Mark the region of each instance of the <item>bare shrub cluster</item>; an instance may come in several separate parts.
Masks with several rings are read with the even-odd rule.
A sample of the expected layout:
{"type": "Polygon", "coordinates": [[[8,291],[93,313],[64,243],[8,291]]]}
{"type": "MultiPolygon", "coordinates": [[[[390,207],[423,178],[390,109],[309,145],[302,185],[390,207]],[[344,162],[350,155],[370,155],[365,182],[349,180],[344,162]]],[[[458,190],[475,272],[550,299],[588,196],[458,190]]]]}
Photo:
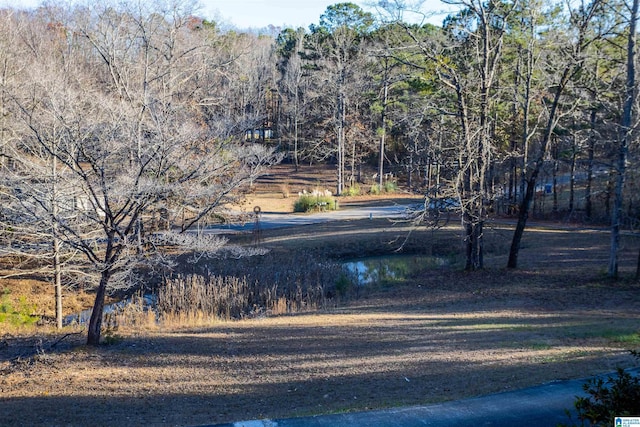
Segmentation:
{"type": "Polygon", "coordinates": [[[229,320],[268,314],[276,315],[317,309],[326,305],[326,300],[322,286],[314,286],[303,289],[300,285],[290,288],[279,288],[278,285],[263,286],[258,282],[248,282],[246,278],[241,278],[230,276],[207,276],[190,274],[178,276],[165,281],[158,294],[158,304],[157,309],[159,318],[170,323],[193,323],[194,321],[229,320]]]}
{"type": "Polygon", "coordinates": [[[335,304],[337,296],[336,285],[343,273],[341,265],[334,262],[316,260],[302,256],[284,256],[271,253],[258,257],[230,259],[207,260],[190,272],[182,272],[164,280],[157,293],[157,309],[159,318],[164,322],[191,323],[195,321],[227,320],[266,315],[277,315],[310,311],[325,308],[331,304],[335,304]]]}
{"type": "Polygon", "coordinates": [[[110,310],[104,314],[103,326],[106,341],[113,340],[115,332],[122,328],[130,330],[146,330],[158,327],[158,317],[155,309],[157,299],[155,295],[145,295],[140,291],[126,300],[113,305],[110,310]]]}
{"type": "Polygon", "coordinates": [[[149,330],[161,327],[205,325],[220,320],[233,320],[263,316],[271,316],[320,310],[337,304],[340,298],[348,298],[354,288],[353,281],[338,263],[304,255],[292,256],[270,253],[264,255],[235,258],[232,251],[227,251],[227,257],[214,259],[203,257],[194,259],[192,255],[187,255],[176,263],[177,271],[163,278],[160,283],[138,291],[129,297],[117,303],[109,305],[104,314],[103,324],[106,342],[117,341],[118,330],[149,330]]]}

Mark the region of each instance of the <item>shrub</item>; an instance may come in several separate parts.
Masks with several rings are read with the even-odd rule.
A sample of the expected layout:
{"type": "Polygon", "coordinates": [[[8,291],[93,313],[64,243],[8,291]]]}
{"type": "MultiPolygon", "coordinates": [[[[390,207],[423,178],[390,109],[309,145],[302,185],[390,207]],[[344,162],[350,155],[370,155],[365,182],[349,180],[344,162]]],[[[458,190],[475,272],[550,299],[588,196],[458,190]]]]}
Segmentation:
{"type": "Polygon", "coordinates": [[[158,314],[163,321],[178,322],[191,322],[195,319],[206,321],[239,319],[264,314],[278,315],[318,309],[326,304],[324,286],[312,286],[304,288],[299,284],[280,287],[276,284],[266,286],[256,282],[249,283],[246,278],[193,275],[177,276],[166,281],[158,293],[158,314]]]}
{"type": "Polygon", "coordinates": [[[345,297],[353,286],[352,282],[348,276],[344,273],[340,274],[335,283],[335,289],[339,296],[345,297]]]}
{"type": "Polygon", "coordinates": [[[0,323],[8,323],[14,326],[25,326],[34,324],[40,320],[39,316],[32,314],[36,311],[36,306],[27,302],[25,297],[20,297],[20,298],[16,307],[9,299],[8,292],[4,292],[2,300],[0,303],[0,323]]]}
{"type": "MultiPolygon", "coordinates": [[[[606,381],[601,378],[589,379],[582,387],[589,397],[577,397],[574,404],[578,414],[578,418],[583,426],[587,420],[590,426],[611,426],[616,416],[632,416],[640,414],[640,378],[633,376],[621,368],[617,368],[616,376],[609,376],[606,381]]],[[[636,358],[640,359],[640,353],[631,351],[636,358]]]]}
{"type": "Polygon", "coordinates": [[[398,189],[396,182],[392,181],[386,181],[384,184],[384,191],[387,193],[393,193],[397,191],[398,189]]]}
{"type": "Polygon", "coordinates": [[[141,291],[127,299],[125,304],[120,303],[113,306],[113,310],[105,314],[103,322],[104,331],[103,334],[105,343],[116,343],[121,337],[115,332],[122,328],[126,328],[138,330],[155,328],[158,325],[156,312],[157,302],[157,297],[151,294],[146,295],[141,291]]]}
{"type": "Polygon", "coordinates": [[[348,196],[357,196],[361,194],[361,189],[359,185],[358,184],[354,184],[354,185],[348,187],[346,194],[348,196]]]}
{"type": "Polygon", "coordinates": [[[261,256],[234,258],[232,263],[228,258],[212,258],[194,262],[189,272],[177,273],[164,278],[151,296],[139,294],[130,298],[131,302],[106,315],[103,325],[105,329],[105,340],[115,344],[120,338],[115,332],[122,328],[155,328],[159,326],[209,325],[214,321],[250,318],[266,315],[276,315],[312,311],[330,306],[337,302],[333,299],[349,292],[350,282],[341,282],[342,266],[337,262],[310,257],[305,253],[285,257],[276,253],[268,253],[261,256]],[[345,289],[336,289],[342,285],[345,289]]]}
{"type": "Polygon", "coordinates": [[[335,210],[335,201],[333,197],[324,195],[301,194],[294,204],[294,212],[308,212],[316,210],[335,210]]]}
{"type": "Polygon", "coordinates": [[[397,183],[393,181],[385,181],[385,182],[381,188],[378,184],[373,184],[370,189],[370,194],[374,195],[378,195],[382,193],[382,192],[389,193],[393,193],[397,191],[398,189],[397,183]]]}

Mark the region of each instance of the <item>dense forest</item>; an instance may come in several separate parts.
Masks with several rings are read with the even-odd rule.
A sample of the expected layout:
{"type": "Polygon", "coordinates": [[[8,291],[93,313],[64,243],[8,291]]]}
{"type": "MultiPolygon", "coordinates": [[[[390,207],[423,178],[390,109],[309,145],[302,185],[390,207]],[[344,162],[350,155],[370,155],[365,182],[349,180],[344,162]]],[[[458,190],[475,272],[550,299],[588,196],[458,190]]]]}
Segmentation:
{"type": "Polygon", "coordinates": [[[378,192],[399,184],[428,197],[457,199],[464,228],[467,270],[483,268],[483,225],[494,213],[518,217],[508,266],[515,269],[520,242],[529,215],[536,213],[612,226],[610,276],[617,277],[617,244],[621,227],[635,229],[640,223],[637,166],[636,26],[638,0],[594,0],[590,2],[467,0],[448,2],[459,7],[439,26],[399,20],[409,6],[403,2],[381,2],[369,11],[349,2],[331,5],[311,27],[239,32],[202,18],[190,0],[161,1],[96,2],[92,7],[49,3],[31,11],[0,9],[0,186],[3,251],[33,250],[52,262],[55,276],[80,256],[99,272],[96,303],[88,341],[99,341],[102,306],[107,288],[126,281],[133,265],[154,255],[156,264],[170,262],[149,249],[168,243],[210,252],[219,249],[225,241],[183,232],[217,214],[250,182],[280,160],[296,166],[325,162],[336,166],[336,195],[378,192]]]}

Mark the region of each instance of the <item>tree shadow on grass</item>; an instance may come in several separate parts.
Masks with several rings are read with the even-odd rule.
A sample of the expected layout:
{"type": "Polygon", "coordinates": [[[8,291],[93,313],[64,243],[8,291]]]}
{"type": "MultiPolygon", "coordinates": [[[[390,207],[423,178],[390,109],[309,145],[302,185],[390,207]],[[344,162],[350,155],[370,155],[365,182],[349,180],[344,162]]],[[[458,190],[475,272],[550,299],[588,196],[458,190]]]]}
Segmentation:
{"type": "Polygon", "coordinates": [[[25,398],[15,392],[4,395],[0,403],[0,425],[28,424],[33,425],[196,424],[219,423],[245,419],[274,418],[422,404],[487,394],[531,386],[555,379],[582,377],[612,370],[617,364],[632,363],[623,350],[598,345],[587,333],[610,323],[611,313],[597,311],[575,315],[555,314],[494,312],[414,313],[388,311],[384,313],[326,314],[309,325],[310,316],[290,316],[271,321],[228,322],[212,327],[143,336],[129,336],[114,344],[97,348],[82,347],[36,359],[30,368],[12,375],[11,381],[21,380],[25,398]],[[54,383],[42,384],[48,375],[57,379],[54,383]],[[567,331],[576,331],[577,336],[566,340],[567,331]]]}
{"type": "MultiPolygon", "coordinates": [[[[457,366],[454,370],[450,364],[441,362],[423,366],[424,370],[409,377],[398,367],[381,372],[336,375],[323,378],[293,379],[289,381],[272,381],[259,384],[252,383],[251,378],[241,378],[234,386],[213,384],[180,392],[158,388],[148,392],[113,394],[94,392],[89,395],[81,394],[58,396],[54,390],[48,395],[3,398],[0,402],[0,425],[193,425],[230,422],[249,419],[278,418],[358,411],[414,405],[471,397],[463,392],[451,390],[452,384],[460,382],[459,377],[464,376],[467,387],[472,388],[480,395],[519,388],[517,379],[524,374],[519,367],[457,366]],[[496,383],[495,378],[503,379],[496,383]]],[[[559,411],[557,419],[562,420],[564,413],[559,411]]]]}
{"type": "Polygon", "coordinates": [[[23,425],[206,424],[268,417],[273,418],[421,404],[517,389],[557,379],[584,377],[635,364],[625,347],[634,343],[622,341],[640,330],[637,308],[640,296],[638,283],[612,283],[601,279],[597,265],[583,248],[603,249],[601,238],[556,234],[562,238],[542,252],[535,242],[536,233],[522,256],[532,266],[519,271],[492,270],[470,273],[459,271],[429,271],[393,288],[370,291],[349,306],[325,313],[292,315],[274,319],[221,323],[212,327],[159,333],[127,335],[115,344],[94,349],[81,346],[34,356],[30,366],[7,368],[0,380],[0,425],[23,425]]]}

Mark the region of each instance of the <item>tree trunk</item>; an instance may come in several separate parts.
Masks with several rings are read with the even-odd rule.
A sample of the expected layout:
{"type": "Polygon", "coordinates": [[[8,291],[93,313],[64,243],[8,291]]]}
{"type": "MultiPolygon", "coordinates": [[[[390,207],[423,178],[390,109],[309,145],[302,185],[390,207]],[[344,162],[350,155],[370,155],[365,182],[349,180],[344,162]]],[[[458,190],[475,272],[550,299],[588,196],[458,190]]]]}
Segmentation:
{"type": "Polygon", "coordinates": [[[635,279],[636,281],[640,280],[640,250],[639,248],[638,255],[636,270],[635,279]]]}
{"type": "Polygon", "coordinates": [[[569,208],[569,212],[573,214],[575,207],[575,177],[576,165],[577,147],[575,143],[575,136],[574,138],[574,144],[572,148],[570,170],[570,187],[569,208]]]}
{"type": "MultiPolygon", "coordinates": [[[[592,199],[593,193],[594,171],[594,164],[596,140],[596,124],[598,109],[599,90],[597,85],[595,85],[592,94],[592,99],[593,105],[590,113],[589,128],[588,151],[587,180],[585,193],[585,213],[586,219],[590,221],[593,219],[593,203],[592,199]]],[[[600,75],[599,58],[596,57],[594,68],[594,75],[600,75]]]]}
{"type": "Polygon", "coordinates": [[[483,237],[484,229],[484,221],[480,221],[476,226],[477,237],[478,245],[477,243],[478,252],[477,256],[478,268],[483,269],[484,267],[484,235],[483,237]]]}
{"type": "Polygon", "coordinates": [[[102,322],[107,285],[110,277],[111,272],[107,270],[102,272],[100,282],[96,292],[96,295],[92,312],[88,328],[87,344],[97,346],[100,342],[102,322]]]}
{"type": "Polygon", "coordinates": [[[356,144],[355,140],[354,140],[351,146],[351,164],[350,171],[351,169],[349,180],[349,187],[353,187],[355,185],[356,179],[356,144]]]}
{"type": "Polygon", "coordinates": [[[337,151],[337,164],[338,169],[337,173],[338,177],[337,188],[337,194],[338,196],[342,195],[344,188],[345,157],[345,126],[346,104],[345,96],[343,93],[343,86],[341,85],[339,90],[340,90],[338,102],[338,121],[337,144],[338,144],[337,151]]]}
{"type": "Polygon", "coordinates": [[[527,182],[525,193],[520,206],[518,219],[512,240],[508,259],[507,268],[517,268],[518,257],[521,241],[529,215],[529,211],[535,194],[535,188],[538,176],[544,163],[545,153],[546,155],[556,121],[557,111],[561,96],[570,78],[571,72],[573,65],[569,65],[564,69],[563,74],[557,87],[553,102],[550,110],[546,128],[534,166],[530,176],[527,182]]]}
{"type": "Polygon", "coordinates": [[[299,128],[298,115],[298,100],[296,99],[294,106],[294,157],[295,171],[298,172],[299,168],[299,162],[298,145],[299,131],[298,126],[299,128]]]}
{"type": "Polygon", "coordinates": [[[611,196],[613,192],[615,178],[612,173],[608,175],[606,190],[604,194],[604,199],[605,217],[611,221],[611,196]]]}
{"type": "Polygon", "coordinates": [[[52,182],[50,198],[51,208],[51,223],[52,245],[52,264],[54,276],[53,278],[54,284],[56,326],[59,330],[63,328],[62,301],[61,265],[60,259],[61,241],[60,243],[58,216],[59,215],[58,173],[57,148],[54,142],[51,145],[51,174],[52,182]]]}
{"type": "Polygon", "coordinates": [[[409,159],[408,174],[408,185],[410,192],[413,188],[413,178],[414,160],[413,151],[411,151],[409,155],[409,159]]]}
{"type": "Polygon", "coordinates": [[[627,67],[626,94],[621,121],[620,138],[620,145],[618,153],[617,170],[614,204],[611,223],[611,241],[608,271],[608,276],[612,278],[618,278],[618,258],[620,235],[620,228],[622,216],[623,193],[626,171],[626,163],[628,152],[628,148],[632,138],[632,123],[633,105],[636,97],[635,78],[636,34],[636,25],[639,0],[633,0],[629,25],[629,31],[627,51],[627,67]]]}
{"type": "Polygon", "coordinates": [[[63,326],[62,295],[61,271],[60,254],[60,243],[58,238],[54,234],[53,247],[53,260],[54,278],[55,300],[56,327],[61,330],[63,326]]]}
{"type": "MultiPolygon", "coordinates": [[[[558,183],[557,175],[559,168],[558,154],[557,145],[554,150],[555,151],[554,156],[554,164],[552,174],[552,187],[553,203],[552,208],[553,216],[555,217],[559,210],[557,185],[558,183]]],[[[546,183],[542,193],[546,196],[547,193],[546,188],[546,183]]]]}
{"type": "Polygon", "coordinates": [[[466,254],[465,270],[469,271],[473,269],[473,250],[474,246],[473,237],[473,226],[470,219],[468,218],[468,214],[464,214],[465,220],[465,256],[466,254]]]}
{"type": "Polygon", "coordinates": [[[594,132],[597,112],[594,107],[591,113],[590,118],[590,131],[588,153],[587,178],[585,200],[585,214],[587,220],[591,220],[593,216],[592,190],[593,186],[594,165],[595,149],[595,139],[594,132]]]}
{"type": "Polygon", "coordinates": [[[384,172],[385,139],[386,137],[386,112],[388,97],[388,85],[386,73],[386,68],[385,71],[385,77],[384,86],[383,101],[381,117],[381,133],[380,137],[379,158],[378,172],[379,176],[379,186],[380,190],[382,189],[384,184],[383,180],[384,172]]]}
{"type": "Polygon", "coordinates": [[[519,211],[518,219],[512,240],[507,267],[510,268],[517,268],[519,250],[521,241],[529,215],[529,211],[535,190],[535,180],[529,179],[527,183],[519,211]]]}

